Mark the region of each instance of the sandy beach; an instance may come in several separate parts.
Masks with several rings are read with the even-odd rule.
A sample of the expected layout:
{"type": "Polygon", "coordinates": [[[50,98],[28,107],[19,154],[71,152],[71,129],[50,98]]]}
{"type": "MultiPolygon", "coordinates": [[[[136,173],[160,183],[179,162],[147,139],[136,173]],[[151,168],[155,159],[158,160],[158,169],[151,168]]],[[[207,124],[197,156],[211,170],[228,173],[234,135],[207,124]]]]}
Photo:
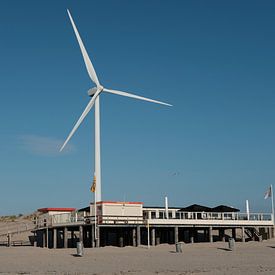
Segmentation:
{"type": "Polygon", "coordinates": [[[30,247],[0,247],[0,273],[3,274],[256,274],[260,273],[265,274],[275,274],[275,239],[267,241],[261,242],[236,243],[236,248],[234,252],[227,249],[228,243],[221,242],[209,243],[183,244],[183,253],[175,253],[175,245],[161,245],[147,249],[147,247],[130,247],[118,248],[116,247],[88,248],[84,250],[84,257],[75,257],[76,249],[53,249],[30,247]]]}

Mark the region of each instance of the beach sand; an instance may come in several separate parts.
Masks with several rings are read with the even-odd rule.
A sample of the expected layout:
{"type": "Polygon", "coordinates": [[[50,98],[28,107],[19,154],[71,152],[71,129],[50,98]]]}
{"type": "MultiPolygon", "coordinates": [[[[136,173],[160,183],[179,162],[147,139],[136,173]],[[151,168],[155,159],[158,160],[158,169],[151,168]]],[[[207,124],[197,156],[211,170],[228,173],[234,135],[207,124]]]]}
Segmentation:
{"type": "Polygon", "coordinates": [[[267,241],[259,242],[236,243],[236,247],[235,251],[228,251],[228,243],[221,242],[209,243],[183,244],[183,253],[175,253],[175,245],[161,245],[148,249],[144,246],[140,247],[128,247],[120,248],[116,247],[88,248],[84,249],[84,257],[75,257],[76,249],[53,249],[30,247],[0,247],[0,273],[3,274],[143,274],[252,274],[275,274],[275,239],[267,241]]]}

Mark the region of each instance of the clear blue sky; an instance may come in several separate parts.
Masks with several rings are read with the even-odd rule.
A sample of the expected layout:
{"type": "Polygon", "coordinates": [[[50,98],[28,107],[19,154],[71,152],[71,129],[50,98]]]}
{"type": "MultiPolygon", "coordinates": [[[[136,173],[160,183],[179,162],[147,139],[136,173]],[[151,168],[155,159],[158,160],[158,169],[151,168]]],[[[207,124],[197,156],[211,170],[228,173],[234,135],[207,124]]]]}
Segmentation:
{"type": "Polygon", "coordinates": [[[101,81],[106,87],[119,89],[172,103],[172,108],[107,94],[101,96],[102,158],[102,191],[104,200],[121,200],[142,201],[147,205],[162,205],[167,194],[171,206],[182,206],[197,203],[208,205],[227,204],[244,209],[246,198],[250,201],[251,211],[267,211],[270,207],[270,200],[264,200],[263,195],[270,184],[275,182],[275,1],[0,1],[0,90],[1,94],[0,107],[0,215],[32,212],[40,207],[86,207],[92,198],[89,190],[94,169],[94,116],[92,111],[71,141],[67,151],[62,154],[58,153],[58,147],[64,140],[89,100],[87,90],[93,86],[86,71],[79,48],[66,12],[69,7],[101,81]]]}

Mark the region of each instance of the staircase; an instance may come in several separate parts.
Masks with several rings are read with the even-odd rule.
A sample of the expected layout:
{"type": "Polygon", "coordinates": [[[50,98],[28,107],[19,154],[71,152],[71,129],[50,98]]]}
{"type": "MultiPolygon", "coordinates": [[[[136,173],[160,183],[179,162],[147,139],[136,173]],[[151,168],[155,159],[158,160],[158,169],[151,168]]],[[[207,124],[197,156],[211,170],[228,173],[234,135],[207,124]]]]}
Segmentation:
{"type": "Polygon", "coordinates": [[[256,228],[246,228],[245,231],[246,235],[248,236],[250,240],[262,241],[262,236],[256,228]]]}
{"type": "Polygon", "coordinates": [[[31,220],[23,219],[18,219],[15,221],[1,221],[0,224],[0,246],[5,245],[6,245],[7,241],[7,235],[9,234],[11,235],[12,245],[17,245],[22,244],[22,245],[28,242],[29,244],[29,236],[32,235],[32,230],[34,230],[34,224],[31,220]]]}

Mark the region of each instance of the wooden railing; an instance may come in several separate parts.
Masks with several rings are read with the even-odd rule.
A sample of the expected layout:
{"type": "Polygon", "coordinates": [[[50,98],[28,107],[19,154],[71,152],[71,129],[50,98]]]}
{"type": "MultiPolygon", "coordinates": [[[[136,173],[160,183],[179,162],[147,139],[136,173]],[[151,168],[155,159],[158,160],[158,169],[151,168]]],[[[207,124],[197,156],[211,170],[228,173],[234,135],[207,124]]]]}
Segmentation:
{"type": "Polygon", "coordinates": [[[33,230],[34,228],[34,224],[30,223],[24,223],[20,222],[22,223],[16,223],[12,224],[10,223],[2,224],[0,228],[0,237],[3,236],[7,235],[9,233],[13,234],[11,235],[18,234],[33,230]]]}
{"type": "MultiPolygon", "coordinates": [[[[106,215],[99,215],[101,216],[97,216],[97,223],[100,224],[144,224],[144,220],[142,216],[124,216],[106,215]]],[[[93,216],[87,216],[84,218],[84,222],[87,223],[94,223],[95,221],[95,217],[93,216]]]]}
{"type": "MultiPolygon", "coordinates": [[[[260,213],[251,213],[248,215],[247,213],[231,212],[220,212],[222,213],[214,212],[184,212],[178,211],[172,216],[168,217],[168,219],[187,220],[236,220],[241,221],[245,220],[262,221],[272,221],[272,214],[260,213]]],[[[166,218],[162,216],[160,217],[155,215],[157,211],[153,211],[149,210],[151,211],[144,211],[144,213],[146,218],[155,219],[161,219],[165,220],[166,218]]]]}
{"type": "MultiPolygon", "coordinates": [[[[218,221],[258,221],[256,222],[265,221],[272,222],[272,214],[256,213],[252,213],[248,215],[246,213],[228,212],[219,213],[215,212],[183,212],[177,211],[174,216],[170,217],[167,219],[163,217],[158,217],[151,214],[156,211],[143,211],[144,216],[121,216],[101,215],[97,216],[97,224],[146,224],[148,220],[158,220],[163,222],[161,223],[165,223],[165,219],[170,221],[175,220],[189,221],[193,220],[198,222],[199,220],[218,221]]],[[[36,224],[36,228],[40,228],[58,225],[69,224],[95,224],[95,217],[93,216],[78,217],[73,214],[67,213],[69,214],[59,214],[51,216],[46,219],[45,218],[41,219],[38,218],[36,224]]]]}

